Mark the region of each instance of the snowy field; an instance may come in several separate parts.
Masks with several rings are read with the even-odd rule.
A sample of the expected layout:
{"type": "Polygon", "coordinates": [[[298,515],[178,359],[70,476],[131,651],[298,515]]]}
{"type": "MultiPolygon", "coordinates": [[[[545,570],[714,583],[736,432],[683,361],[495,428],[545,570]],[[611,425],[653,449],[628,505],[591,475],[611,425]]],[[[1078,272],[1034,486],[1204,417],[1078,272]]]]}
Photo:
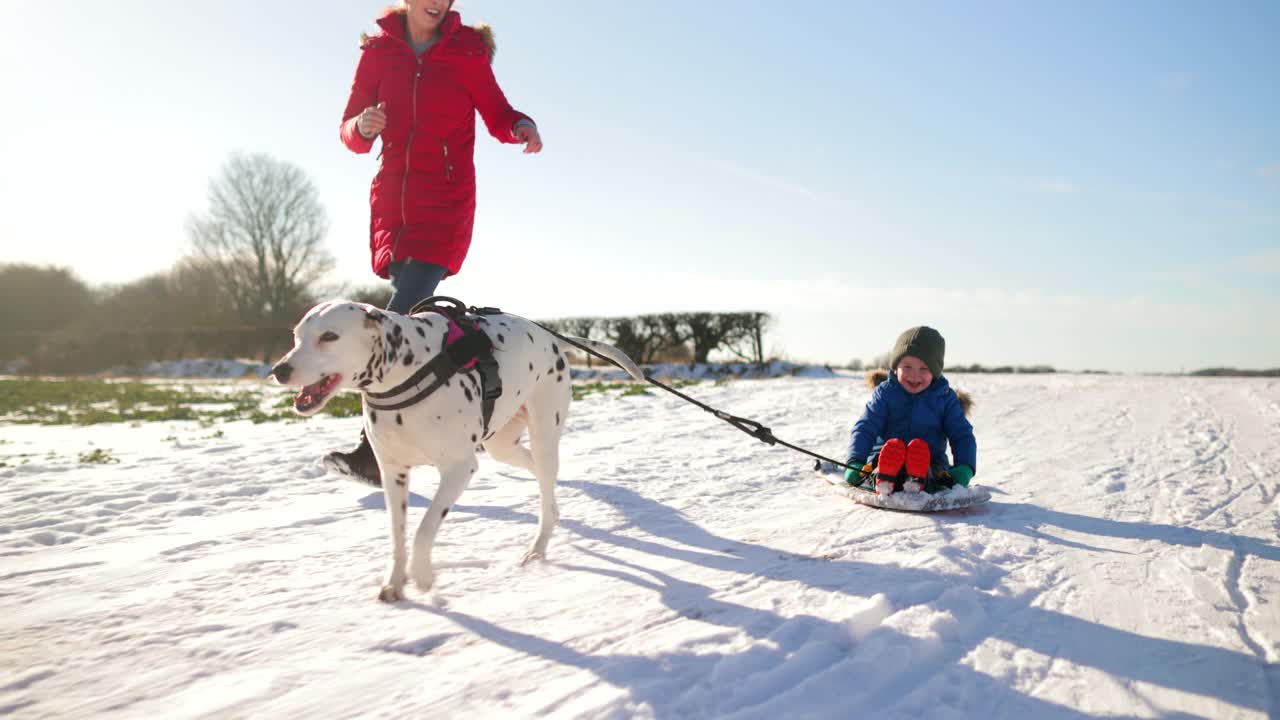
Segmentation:
{"type": "MultiPolygon", "coordinates": [[[[951,382],[974,395],[980,483],[994,492],[989,506],[944,514],[916,515],[871,509],[834,495],[803,455],[765,445],[673,397],[594,394],[575,404],[562,447],[561,523],[544,563],[516,565],[537,524],[536,484],[528,474],[483,459],[480,472],[446,521],[436,551],[438,587],[392,606],[375,601],[388,555],[382,494],[324,473],[318,457],[357,439],[356,419],[203,427],[178,423],[120,427],[0,427],[0,563],[0,714],[24,718],[505,718],[883,718],[1280,717],[1280,381],[1102,376],[957,376],[951,382]],[[98,448],[120,462],[85,466],[76,457],[98,448]]],[[[704,383],[684,389],[695,398],[768,425],[782,439],[828,454],[841,455],[849,427],[868,395],[859,376],[704,383]]],[[[433,469],[414,476],[410,519],[416,524],[435,487],[433,469]]]]}

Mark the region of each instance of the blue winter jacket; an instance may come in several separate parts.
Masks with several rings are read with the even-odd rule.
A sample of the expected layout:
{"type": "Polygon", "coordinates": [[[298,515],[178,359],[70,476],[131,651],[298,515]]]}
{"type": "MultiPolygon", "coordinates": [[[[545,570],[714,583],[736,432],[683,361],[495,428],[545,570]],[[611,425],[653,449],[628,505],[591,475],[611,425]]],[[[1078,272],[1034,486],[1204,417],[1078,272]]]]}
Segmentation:
{"type": "Polygon", "coordinates": [[[892,373],[874,391],[861,418],[855,423],[850,438],[848,459],[866,460],[874,448],[891,438],[900,438],[905,444],[916,438],[924,439],[930,447],[933,463],[950,468],[945,444],[949,441],[956,465],[965,464],[976,470],[976,442],[971,423],[965,418],[958,397],[944,377],[938,375],[926,389],[915,395],[908,393],[892,373]]]}

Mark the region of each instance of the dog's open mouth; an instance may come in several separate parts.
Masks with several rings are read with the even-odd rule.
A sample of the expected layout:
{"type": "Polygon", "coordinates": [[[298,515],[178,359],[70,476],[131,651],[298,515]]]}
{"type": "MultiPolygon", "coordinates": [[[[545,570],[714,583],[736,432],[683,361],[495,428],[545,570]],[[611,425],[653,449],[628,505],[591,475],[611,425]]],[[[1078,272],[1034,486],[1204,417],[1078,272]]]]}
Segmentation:
{"type": "Polygon", "coordinates": [[[304,414],[315,410],[322,406],[343,378],[338,374],[325,375],[317,382],[303,387],[294,400],[295,411],[304,414]]]}

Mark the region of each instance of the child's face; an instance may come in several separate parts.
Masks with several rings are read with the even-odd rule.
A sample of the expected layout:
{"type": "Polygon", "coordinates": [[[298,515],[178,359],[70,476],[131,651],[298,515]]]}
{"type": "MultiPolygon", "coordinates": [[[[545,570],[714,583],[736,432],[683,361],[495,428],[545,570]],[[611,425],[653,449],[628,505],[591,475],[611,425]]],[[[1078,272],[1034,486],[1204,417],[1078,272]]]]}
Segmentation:
{"type": "Polygon", "coordinates": [[[927,388],[931,383],[933,379],[932,373],[926,364],[918,358],[909,355],[902,358],[897,367],[896,376],[899,384],[910,394],[916,394],[927,388]]]}

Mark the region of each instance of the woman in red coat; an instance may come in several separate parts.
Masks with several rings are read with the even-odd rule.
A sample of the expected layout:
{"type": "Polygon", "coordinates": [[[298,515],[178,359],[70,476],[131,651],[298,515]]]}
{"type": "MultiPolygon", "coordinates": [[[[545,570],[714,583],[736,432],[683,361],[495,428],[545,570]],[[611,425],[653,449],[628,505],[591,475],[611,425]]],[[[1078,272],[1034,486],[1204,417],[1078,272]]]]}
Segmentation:
{"type": "MultiPolygon", "coordinates": [[[[393,294],[387,309],[402,314],[433,293],[441,280],[460,271],[470,245],[476,205],[474,152],[477,111],[491,136],[504,143],[523,143],[526,154],[540,152],[543,144],[533,120],[511,107],[496,81],[491,66],[495,48],[489,28],[463,26],[451,0],[402,0],[400,7],[390,10],[377,21],[381,31],[365,38],[340,130],[343,143],[355,153],[370,153],[376,138],[381,137],[380,166],[371,186],[370,260],[375,274],[391,280],[393,294]]],[[[353,453],[331,452],[327,457],[331,466],[380,486],[377,464],[365,438],[353,453]]]]}

